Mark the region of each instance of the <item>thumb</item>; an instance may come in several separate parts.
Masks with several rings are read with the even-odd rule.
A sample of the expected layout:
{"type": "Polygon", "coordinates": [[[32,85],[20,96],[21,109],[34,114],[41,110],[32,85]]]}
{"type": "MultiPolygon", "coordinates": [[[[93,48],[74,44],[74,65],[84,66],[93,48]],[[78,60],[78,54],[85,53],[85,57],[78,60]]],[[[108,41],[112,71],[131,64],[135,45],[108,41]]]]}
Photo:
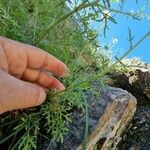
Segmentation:
{"type": "Polygon", "coordinates": [[[1,114],[8,111],[19,109],[27,108],[40,105],[40,104],[44,102],[46,97],[46,94],[43,89],[38,86],[18,79],[8,74],[2,70],[0,70],[0,114],[1,114]]]}

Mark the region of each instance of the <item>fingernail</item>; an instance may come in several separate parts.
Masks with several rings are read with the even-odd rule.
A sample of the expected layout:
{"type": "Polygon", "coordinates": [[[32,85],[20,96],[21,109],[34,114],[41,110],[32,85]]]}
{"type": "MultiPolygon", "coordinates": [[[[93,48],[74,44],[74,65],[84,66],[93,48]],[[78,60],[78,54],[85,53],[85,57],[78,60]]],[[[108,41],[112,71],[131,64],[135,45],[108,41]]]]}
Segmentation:
{"type": "Polygon", "coordinates": [[[68,77],[69,75],[69,69],[66,67],[62,75],[62,77],[68,77]]]}
{"type": "Polygon", "coordinates": [[[58,91],[64,91],[65,90],[65,86],[63,84],[59,84],[58,89],[58,91]]]}
{"type": "Polygon", "coordinates": [[[37,105],[38,105],[42,104],[45,100],[46,98],[46,94],[44,90],[42,89],[40,89],[39,99],[37,105]]]}

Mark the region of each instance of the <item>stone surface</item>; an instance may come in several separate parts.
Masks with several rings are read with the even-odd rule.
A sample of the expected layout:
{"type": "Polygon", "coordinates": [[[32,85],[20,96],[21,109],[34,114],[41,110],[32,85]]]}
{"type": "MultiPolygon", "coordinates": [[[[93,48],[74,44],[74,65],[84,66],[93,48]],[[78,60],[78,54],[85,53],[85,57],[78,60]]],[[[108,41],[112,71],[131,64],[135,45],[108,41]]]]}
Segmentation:
{"type": "Polygon", "coordinates": [[[143,92],[149,99],[150,101],[150,71],[148,70],[142,71],[144,70],[137,69],[134,73],[133,71],[133,75],[130,77],[129,78],[129,83],[133,86],[134,86],[143,92]]]}
{"type": "Polygon", "coordinates": [[[150,150],[150,103],[149,105],[143,106],[138,107],[134,117],[133,118],[132,123],[129,129],[125,135],[124,134],[121,142],[118,148],[120,149],[118,150],[150,150]]]}
{"type": "MultiPolygon", "coordinates": [[[[101,97],[96,98],[91,96],[90,94],[86,93],[86,98],[88,102],[89,108],[89,136],[87,140],[87,145],[86,149],[89,150],[93,148],[95,144],[99,141],[104,141],[100,143],[101,150],[106,149],[115,148],[118,144],[121,138],[121,134],[132,118],[136,109],[136,99],[130,94],[126,91],[118,88],[107,87],[101,95],[101,97]]],[[[64,143],[62,144],[58,143],[54,143],[43,137],[43,144],[41,141],[39,148],[37,149],[41,150],[43,149],[56,150],[73,150],[77,149],[78,150],[82,149],[82,144],[84,140],[85,128],[85,115],[81,115],[80,111],[76,110],[73,113],[73,121],[69,128],[70,130],[69,134],[64,138],[64,143]]]]}
{"type": "Polygon", "coordinates": [[[150,70],[148,69],[143,69],[137,68],[139,69],[125,73],[120,74],[114,73],[109,73],[110,80],[108,82],[109,85],[122,88],[128,91],[134,95],[137,99],[137,100],[144,99],[148,101],[149,104],[150,100],[150,70]],[[138,98],[141,97],[140,99],[138,98]]]}
{"type": "Polygon", "coordinates": [[[131,123],[131,125],[127,130],[126,128],[126,133],[124,133],[122,140],[119,145],[119,150],[149,150],[150,148],[150,115],[149,117],[150,111],[150,67],[145,68],[145,69],[136,67],[138,68],[132,70],[131,72],[120,74],[110,73],[109,76],[111,80],[109,80],[110,85],[115,87],[119,87],[126,90],[136,97],[137,101],[137,110],[135,114],[131,123]]]}

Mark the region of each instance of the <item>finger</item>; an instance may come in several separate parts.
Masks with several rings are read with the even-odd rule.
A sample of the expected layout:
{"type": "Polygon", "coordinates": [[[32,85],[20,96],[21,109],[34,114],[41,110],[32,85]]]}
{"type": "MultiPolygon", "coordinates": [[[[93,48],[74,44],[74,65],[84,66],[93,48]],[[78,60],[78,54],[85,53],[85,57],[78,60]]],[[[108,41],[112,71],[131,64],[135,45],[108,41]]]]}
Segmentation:
{"type": "Polygon", "coordinates": [[[35,68],[35,69],[39,68],[43,68],[55,74],[55,75],[60,77],[67,76],[68,72],[68,69],[66,65],[62,62],[53,56],[42,50],[38,48],[32,46],[26,45],[26,51],[28,60],[27,62],[27,66],[30,68],[35,68]]]}
{"type": "Polygon", "coordinates": [[[32,84],[37,86],[42,89],[47,93],[48,93],[50,89],[46,88],[39,84],[35,82],[32,83],[32,84]]]}
{"type": "MultiPolygon", "coordinates": [[[[2,46],[6,49],[10,49],[11,47],[11,51],[16,51],[16,49],[18,54],[20,51],[26,55],[27,61],[27,67],[35,69],[44,68],[48,71],[52,72],[53,73],[57,76],[66,76],[68,73],[68,69],[66,65],[62,62],[53,56],[44,51],[39,48],[18,42],[5,38],[3,38],[1,37],[4,46],[2,46]]],[[[19,59],[21,58],[17,58],[15,59],[19,59]]],[[[9,50],[4,50],[7,51],[9,50]]]]}
{"type": "Polygon", "coordinates": [[[27,82],[22,81],[12,76],[1,70],[0,71],[0,113],[2,113],[13,110],[27,108],[40,105],[40,104],[44,102],[46,97],[46,94],[43,89],[42,89],[37,86],[27,82]]]}
{"type": "Polygon", "coordinates": [[[24,73],[22,77],[23,81],[24,80],[32,82],[35,82],[46,88],[50,89],[51,88],[55,89],[59,91],[63,91],[65,88],[63,84],[58,80],[54,77],[53,76],[49,76],[47,72],[40,70],[38,70],[27,68],[24,73]]]}

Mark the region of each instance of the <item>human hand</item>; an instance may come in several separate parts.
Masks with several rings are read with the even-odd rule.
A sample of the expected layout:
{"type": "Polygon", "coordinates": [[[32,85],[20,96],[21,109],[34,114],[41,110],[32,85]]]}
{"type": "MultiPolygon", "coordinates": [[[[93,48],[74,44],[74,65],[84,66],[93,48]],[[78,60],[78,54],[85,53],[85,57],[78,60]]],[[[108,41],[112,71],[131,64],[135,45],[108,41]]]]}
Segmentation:
{"type": "Polygon", "coordinates": [[[3,37],[0,37],[0,114],[9,111],[13,110],[26,108],[41,105],[39,104],[43,103],[46,97],[46,94],[44,90],[45,88],[49,89],[53,88],[62,92],[65,88],[63,84],[53,76],[48,74],[49,71],[59,77],[63,77],[67,75],[68,73],[68,69],[65,64],[53,56],[42,50],[38,48],[25,44],[20,43],[3,37]]]}

